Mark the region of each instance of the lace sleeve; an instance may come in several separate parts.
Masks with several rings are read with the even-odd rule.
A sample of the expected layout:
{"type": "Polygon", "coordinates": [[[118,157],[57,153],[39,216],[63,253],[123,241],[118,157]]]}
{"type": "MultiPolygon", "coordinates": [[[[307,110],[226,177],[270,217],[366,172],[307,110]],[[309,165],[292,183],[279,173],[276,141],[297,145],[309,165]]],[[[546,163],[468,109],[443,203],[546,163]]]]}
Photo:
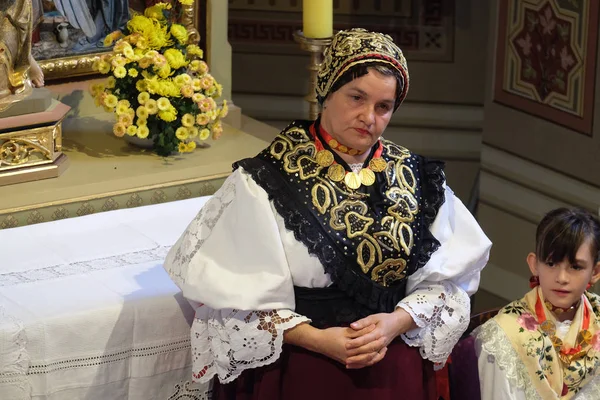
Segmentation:
{"type": "Polygon", "coordinates": [[[424,287],[416,290],[397,305],[409,313],[418,327],[402,335],[403,340],[410,346],[419,347],[422,357],[435,363],[436,370],[442,368],[453,348],[468,326],[470,311],[470,301],[466,292],[449,281],[440,282],[427,284],[423,281],[424,287]]]}
{"type": "Polygon", "coordinates": [[[193,366],[193,381],[208,382],[213,376],[217,375],[221,383],[227,383],[233,381],[245,370],[255,368],[273,363],[279,358],[282,348],[284,331],[304,322],[311,322],[308,318],[285,309],[265,311],[243,311],[230,309],[214,310],[206,306],[201,306],[196,309],[196,314],[192,327],[191,335],[193,366]]]}

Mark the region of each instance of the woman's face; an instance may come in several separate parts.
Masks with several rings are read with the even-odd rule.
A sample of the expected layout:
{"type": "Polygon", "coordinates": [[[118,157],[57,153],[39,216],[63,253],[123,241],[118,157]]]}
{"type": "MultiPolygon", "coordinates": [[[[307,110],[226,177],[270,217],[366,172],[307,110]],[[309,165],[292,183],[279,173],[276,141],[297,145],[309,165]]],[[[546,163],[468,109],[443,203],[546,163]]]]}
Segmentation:
{"type": "Polygon", "coordinates": [[[367,74],[353,80],[328,96],[324,103],[321,118],[322,127],[335,139],[341,144],[358,150],[365,151],[372,147],[380,137],[391,119],[394,109],[397,82],[395,76],[386,76],[369,67],[367,74]]]}

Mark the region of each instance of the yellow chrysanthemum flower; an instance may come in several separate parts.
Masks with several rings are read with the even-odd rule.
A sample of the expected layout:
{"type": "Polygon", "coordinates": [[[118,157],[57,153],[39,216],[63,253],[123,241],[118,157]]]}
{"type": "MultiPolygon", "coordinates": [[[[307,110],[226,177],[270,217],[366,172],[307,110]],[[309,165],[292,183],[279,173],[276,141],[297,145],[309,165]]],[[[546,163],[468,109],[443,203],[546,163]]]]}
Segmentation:
{"type": "Polygon", "coordinates": [[[190,126],[192,127],[188,127],[189,134],[191,138],[194,138],[198,136],[199,135],[199,131],[198,127],[194,126],[190,126]]]}
{"type": "Polygon", "coordinates": [[[148,85],[146,81],[144,80],[138,80],[136,83],[136,88],[139,92],[143,92],[148,90],[148,85]]]}
{"type": "Polygon", "coordinates": [[[116,83],[116,80],[114,76],[109,76],[107,79],[106,83],[106,87],[110,89],[114,88],[116,83]]]}
{"type": "Polygon", "coordinates": [[[194,125],[195,121],[194,115],[187,113],[183,115],[181,119],[181,122],[184,127],[190,127],[194,125]]]}
{"type": "Polygon", "coordinates": [[[199,91],[202,90],[201,81],[202,80],[195,78],[197,79],[193,79],[191,84],[193,88],[195,91],[199,91]]]}
{"type": "Polygon", "coordinates": [[[143,35],[146,30],[151,30],[154,26],[153,21],[150,19],[142,15],[135,15],[128,21],[127,26],[131,33],[139,33],[143,35]]]}
{"type": "Polygon", "coordinates": [[[205,61],[199,60],[194,60],[190,62],[190,69],[197,72],[201,75],[206,74],[209,70],[208,66],[205,61]]]}
{"type": "Polygon", "coordinates": [[[191,98],[194,94],[194,90],[191,85],[185,85],[181,87],[181,93],[183,96],[187,98],[191,98]]]}
{"type": "Polygon", "coordinates": [[[170,30],[171,35],[181,44],[185,44],[188,40],[188,35],[187,30],[183,25],[177,24],[172,24],[170,30]]]}
{"type": "Polygon", "coordinates": [[[158,108],[160,111],[164,111],[168,110],[171,105],[171,104],[168,98],[164,97],[162,97],[157,100],[157,104],[158,108]]]}
{"type": "Polygon", "coordinates": [[[127,109],[128,108],[131,106],[130,102],[126,99],[121,99],[123,100],[119,100],[118,104],[120,105],[124,105],[127,109]]]}
{"type": "Polygon", "coordinates": [[[208,112],[212,110],[212,103],[210,102],[211,98],[206,98],[199,102],[199,107],[202,112],[208,112]]]}
{"type": "Polygon", "coordinates": [[[157,113],[158,112],[158,108],[156,100],[152,99],[148,99],[145,103],[144,105],[147,110],[149,115],[153,115],[157,113]]]}
{"type": "Polygon", "coordinates": [[[131,126],[127,127],[126,132],[129,136],[135,136],[137,132],[138,128],[136,125],[129,125],[131,126]]]}
{"type": "Polygon", "coordinates": [[[96,96],[98,95],[99,91],[99,85],[97,84],[92,84],[90,87],[90,94],[95,97],[96,96]]]}
{"type": "Polygon", "coordinates": [[[162,8],[155,5],[156,6],[152,6],[145,9],[144,14],[147,18],[158,20],[160,21],[165,19],[162,8]]]}
{"type": "Polygon", "coordinates": [[[138,118],[147,119],[149,114],[147,108],[143,106],[139,106],[136,111],[136,116],[137,114],[138,118]]]}
{"type": "Polygon", "coordinates": [[[206,98],[205,97],[203,94],[199,93],[195,93],[192,97],[192,99],[195,103],[199,103],[206,98]]]}
{"type": "Polygon", "coordinates": [[[141,126],[146,126],[147,124],[147,119],[143,118],[138,118],[136,122],[136,125],[141,126]]]}
{"type": "Polygon", "coordinates": [[[200,140],[205,140],[209,138],[210,136],[210,130],[206,128],[205,128],[200,131],[199,136],[200,140]]]}
{"type": "Polygon", "coordinates": [[[118,78],[122,78],[126,76],[127,72],[127,70],[122,66],[118,66],[120,67],[116,67],[114,71],[114,76],[118,78]]]}
{"type": "Polygon", "coordinates": [[[131,68],[128,70],[128,74],[129,76],[134,78],[138,76],[138,72],[135,68],[131,68]]]}
{"type": "Polygon", "coordinates": [[[116,108],[116,113],[117,115],[121,115],[128,114],[129,107],[128,106],[121,103],[119,103],[116,108]]]}
{"type": "Polygon", "coordinates": [[[207,96],[213,97],[213,96],[216,92],[216,87],[214,85],[205,91],[205,92],[207,96]]]}
{"type": "Polygon", "coordinates": [[[111,65],[108,63],[104,61],[100,61],[98,67],[98,71],[103,74],[108,74],[110,71],[111,65]]]}
{"type": "Polygon", "coordinates": [[[181,142],[180,142],[178,146],[178,149],[179,153],[184,153],[188,151],[187,149],[187,145],[185,143],[181,142]]]}
{"type": "Polygon", "coordinates": [[[111,94],[105,97],[104,104],[105,106],[112,109],[112,108],[116,107],[118,103],[118,99],[115,95],[111,94]]]}
{"type": "Polygon", "coordinates": [[[179,1],[182,5],[186,5],[188,6],[193,4],[194,2],[194,0],[179,0],[179,1]]]}
{"type": "Polygon", "coordinates": [[[228,105],[226,100],[224,100],[223,103],[223,105],[219,115],[221,118],[225,118],[228,114],[228,109],[229,111],[228,105]]]}
{"type": "Polygon", "coordinates": [[[166,64],[164,65],[158,69],[157,73],[160,77],[164,79],[168,77],[172,73],[170,65],[166,64]]]}
{"type": "Polygon", "coordinates": [[[174,113],[170,111],[159,111],[158,114],[159,118],[167,122],[171,122],[176,120],[177,118],[176,113],[174,113]]]}
{"type": "Polygon", "coordinates": [[[127,42],[128,46],[127,46],[123,49],[123,53],[125,56],[127,58],[131,60],[136,58],[133,48],[127,42]]]}
{"type": "Polygon", "coordinates": [[[140,125],[139,127],[138,125],[137,135],[138,137],[143,138],[147,138],[149,134],[149,128],[145,125],[140,125]]]}
{"type": "Polygon", "coordinates": [[[137,97],[138,102],[142,105],[148,100],[150,99],[150,94],[148,93],[149,92],[143,91],[139,93],[137,97]]]}
{"type": "Polygon", "coordinates": [[[127,127],[133,124],[133,119],[131,115],[129,114],[121,114],[120,116],[119,114],[118,122],[123,124],[126,128],[127,127]]]}
{"type": "Polygon", "coordinates": [[[194,141],[190,141],[187,145],[187,150],[188,152],[192,152],[196,147],[196,142],[194,141]]]}
{"type": "Polygon", "coordinates": [[[182,126],[183,127],[180,127],[176,130],[175,135],[179,140],[183,141],[189,138],[189,132],[187,128],[182,126]]]}
{"type": "Polygon", "coordinates": [[[176,84],[181,87],[182,86],[185,84],[182,74],[181,74],[179,75],[178,75],[173,78],[173,82],[176,84]]]}
{"type": "Polygon", "coordinates": [[[106,36],[104,40],[104,46],[108,47],[110,46],[117,40],[123,36],[123,33],[120,31],[114,31],[106,36]]]}
{"type": "Polygon", "coordinates": [[[119,137],[123,137],[125,134],[127,129],[125,125],[121,123],[116,123],[113,127],[113,132],[115,136],[119,137]]]}
{"type": "Polygon", "coordinates": [[[198,125],[203,126],[207,125],[209,123],[210,119],[208,115],[204,113],[200,114],[199,113],[196,117],[196,121],[198,125]]]}
{"type": "Polygon", "coordinates": [[[188,63],[183,54],[178,49],[170,48],[164,51],[164,56],[169,64],[173,69],[178,69],[184,67],[188,65],[188,63]]]}
{"type": "Polygon", "coordinates": [[[152,63],[152,59],[146,56],[145,56],[138,61],[138,66],[139,64],[140,68],[145,69],[149,67],[152,63]]]}
{"type": "Polygon", "coordinates": [[[172,7],[173,6],[169,3],[163,2],[158,2],[160,3],[156,3],[154,6],[159,8],[164,9],[170,10],[172,7]]]}
{"type": "Polygon", "coordinates": [[[201,50],[199,46],[193,44],[186,46],[186,52],[188,56],[201,58],[203,57],[203,53],[202,48],[201,50]]]}

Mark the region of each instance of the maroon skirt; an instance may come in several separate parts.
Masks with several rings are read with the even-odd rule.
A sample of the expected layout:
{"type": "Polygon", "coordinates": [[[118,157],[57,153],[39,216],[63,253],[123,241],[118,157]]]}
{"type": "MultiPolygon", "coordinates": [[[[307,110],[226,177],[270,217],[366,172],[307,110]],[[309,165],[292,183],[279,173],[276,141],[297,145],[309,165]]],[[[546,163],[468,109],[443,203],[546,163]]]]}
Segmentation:
{"type": "Polygon", "coordinates": [[[213,391],[215,400],[307,400],[333,399],[356,400],[376,399],[432,400],[436,400],[436,383],[432,363],[421,358],[418,348],[408,346],[402,340],[398,339],[391,343],[383,360],[373,366],[355,370],[347,370],[344,365],[318,354],[293,345],[284,345],[281,357],[273,364],[263,367],[244,371],[233,383],[221,385],[216,379],[213,391]]]}

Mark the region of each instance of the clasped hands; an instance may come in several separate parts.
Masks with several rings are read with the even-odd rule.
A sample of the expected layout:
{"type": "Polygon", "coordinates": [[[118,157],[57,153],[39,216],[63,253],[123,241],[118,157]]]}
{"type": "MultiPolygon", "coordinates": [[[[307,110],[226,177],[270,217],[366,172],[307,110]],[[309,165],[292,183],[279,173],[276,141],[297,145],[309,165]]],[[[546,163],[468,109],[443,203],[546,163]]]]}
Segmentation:
{"type": "Polygon", "coordinates": [[[393,312],[374,314],[353,323],[348,327],[344,328],[340,327],[329,328],[320,331],[318,344],[316,344],[317,351],[343,364],[349,369],[357,369],[373,365],[380,361],[385,357],[388,345],[399,335],[406,332],[416,326],[411,316],[404,310],[399,308],[393,312]]]}

